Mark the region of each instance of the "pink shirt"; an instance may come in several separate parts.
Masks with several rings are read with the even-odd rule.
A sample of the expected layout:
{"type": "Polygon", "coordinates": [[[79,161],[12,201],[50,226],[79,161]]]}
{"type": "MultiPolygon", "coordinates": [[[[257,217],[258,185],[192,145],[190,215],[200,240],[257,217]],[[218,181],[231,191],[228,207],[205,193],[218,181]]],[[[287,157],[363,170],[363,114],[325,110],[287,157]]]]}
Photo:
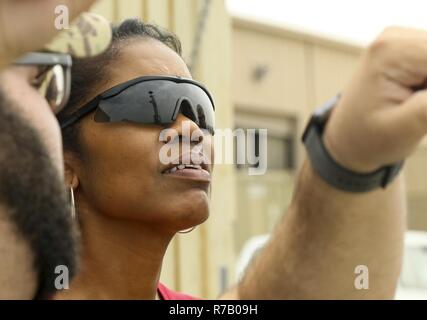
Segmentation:
{"type": "Polygon", "coordinates": [[[161,300],[198,300],[197,298],[181,293],[175,292],[167,288],[167,287],[160,283],[158,283],[158,293],[161,300]]]}

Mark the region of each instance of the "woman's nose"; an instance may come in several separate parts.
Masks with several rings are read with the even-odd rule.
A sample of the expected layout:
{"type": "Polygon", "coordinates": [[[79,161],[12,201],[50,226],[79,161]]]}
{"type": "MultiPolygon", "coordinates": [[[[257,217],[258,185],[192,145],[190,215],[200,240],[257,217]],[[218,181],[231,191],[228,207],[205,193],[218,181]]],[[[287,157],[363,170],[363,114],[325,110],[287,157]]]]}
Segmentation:
{"type": "Polygon", "coordinates": [[[203,142],[203,132],[195,122],[183,114],[179,114],[177,118],[168,128],[174,130],[177,136],[182,138],[182,140],[190,141],[191,144],[199,144],[203,142]]]}

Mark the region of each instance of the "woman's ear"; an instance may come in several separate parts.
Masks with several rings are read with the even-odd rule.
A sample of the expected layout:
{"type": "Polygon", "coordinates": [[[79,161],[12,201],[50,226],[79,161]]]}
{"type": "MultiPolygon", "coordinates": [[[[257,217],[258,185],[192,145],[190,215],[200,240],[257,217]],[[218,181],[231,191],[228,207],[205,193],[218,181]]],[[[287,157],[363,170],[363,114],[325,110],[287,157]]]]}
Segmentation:
{"type": "Polygon", "coordinates": [[[64,155],[64,177],[65,183],[67,188],[72,188],[75,190],[78,188],[79,184],[79,179],[76,171],[77,167],[76,160],[74,156],[67,152],[65,152],[64,155]]]}

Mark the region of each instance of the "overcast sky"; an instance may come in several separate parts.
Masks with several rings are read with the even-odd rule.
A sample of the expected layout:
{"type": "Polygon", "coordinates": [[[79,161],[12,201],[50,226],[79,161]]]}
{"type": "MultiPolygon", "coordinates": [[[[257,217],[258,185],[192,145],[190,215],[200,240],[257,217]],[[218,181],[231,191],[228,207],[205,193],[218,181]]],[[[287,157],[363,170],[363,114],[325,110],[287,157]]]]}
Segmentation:
{"type": "Polygon", "coordinates": [[[255,18],[259,20],[281,25],[286,25],[327,36],[360,44],[365,44],[371,41],[386,25],[401,25],[427,29],[427,0],[227,0],[229,9],[232,13],[247,17],[255,18]]]}

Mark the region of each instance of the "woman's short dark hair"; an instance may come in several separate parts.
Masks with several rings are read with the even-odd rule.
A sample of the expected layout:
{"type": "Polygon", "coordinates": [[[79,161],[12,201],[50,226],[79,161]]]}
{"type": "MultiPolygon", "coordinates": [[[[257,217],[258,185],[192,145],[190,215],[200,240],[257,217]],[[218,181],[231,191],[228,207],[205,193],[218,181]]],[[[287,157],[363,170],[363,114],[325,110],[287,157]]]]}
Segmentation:
{"type": "MultiPolygon", "coordinates": [[[[182,52],[181,44],[179,38],[174,34],[166,30],[155,25],[145,23],[138,19],[128,19],[117,25],[113,26],[112,31],[112,42],[109,48],[103,53],[95,57],[82,59],[73,59],[71,94],[69,101],[66,106],[58,116],[64,116],[72,113],[88,98],[95,87],[108,79],[108,65],[118,57],[121,47],[129,40],[140,38],[154,39],[163,43],[181,56],[182,52]]],[[[67,127],[62,133],[64,150],[72,151],[80,155],[83,155],[79,141],[78,134],[79,125],[77,124],[67,127]]]]}

